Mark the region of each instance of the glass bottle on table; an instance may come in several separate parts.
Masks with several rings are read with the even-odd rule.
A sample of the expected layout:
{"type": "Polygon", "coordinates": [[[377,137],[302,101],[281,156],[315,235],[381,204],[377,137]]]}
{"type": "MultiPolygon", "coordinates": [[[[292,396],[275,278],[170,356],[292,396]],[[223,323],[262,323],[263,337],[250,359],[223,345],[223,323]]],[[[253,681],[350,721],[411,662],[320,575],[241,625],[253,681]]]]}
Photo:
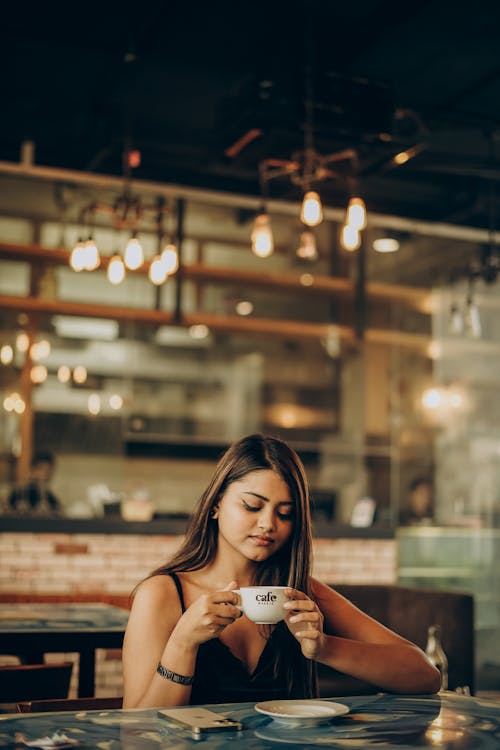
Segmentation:
{"type": "Polygon", "coordinates": [[[425,652],[428,659],[432,664],[438,668],[441,674],[441,690],[448,690],[448,661],[441,642],[441,629],[439,625],[431,625],[428,629],[428,634],[425,652]]]}

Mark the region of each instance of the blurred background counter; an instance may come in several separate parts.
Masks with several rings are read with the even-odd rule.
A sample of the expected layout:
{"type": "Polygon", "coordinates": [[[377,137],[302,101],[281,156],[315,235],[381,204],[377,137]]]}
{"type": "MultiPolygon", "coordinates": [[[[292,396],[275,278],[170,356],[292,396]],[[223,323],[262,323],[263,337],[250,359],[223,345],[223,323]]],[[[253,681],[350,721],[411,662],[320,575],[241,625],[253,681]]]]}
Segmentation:
{"type": "MultiPolygon", "coordinates": [[[[119,518],[81,519],[13,517],[3,516],[0,520],[0,602],[105,602],[125,608],[130,606],[130,596],[137,583],[172,554],[179,543],[186,527],[187,518],[175,517],[156,519],[149,522],[125,521],[119,518]]],[[[353,529],[320,522],[314,544],[316,576],[331,583],[355,583],[360,582],[393,583],[396,576],[396,547],[393,532],[388,529],[353,529]]],[[[121,695],[121,650],[97,650],[96,661],[96,695],[103,696],[121,695]]],[[[78,660],[75,654],[49,655],[49,660],[78,660]]],[[[71,694],[76,695],[78,667],[76,662],[73,672],[71,694]]],[[[14,659],[0,656],[0,661],[14,659]]]]}
{"type": "MultiPolygon", "coordinates": [[[[430,526],[409,526],[393,530],[384,527],[354,528],[318,520],[315,524],[314,543],[314,575],[329,584],[400,584],[430,589],[472,593],[475,603],[476,684],[479,690],[497,689],[500,682],[500,664],[495,656],[500,635],[500,572],[495,562],[500,556],[500,531],[486,528],[430,526]]],[[[128,608],[134,586],[175,551],[185,530],[188,517],[175,516],[155,519],[149,522],[125,521],[119,518],[84,519],[4,517],[0,518],[0,601],[102,601],[128,608]]],[[[115,694],[121,679],[120,653],[103,652],[97,674],[99,694],[115,694]]]]}

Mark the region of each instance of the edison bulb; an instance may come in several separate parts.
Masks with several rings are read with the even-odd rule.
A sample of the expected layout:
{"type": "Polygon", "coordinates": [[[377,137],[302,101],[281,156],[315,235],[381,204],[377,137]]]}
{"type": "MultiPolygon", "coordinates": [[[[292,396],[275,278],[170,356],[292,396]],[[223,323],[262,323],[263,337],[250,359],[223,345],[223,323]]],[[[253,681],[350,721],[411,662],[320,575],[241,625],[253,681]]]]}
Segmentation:
{"type": "Polygon", "coordinates": [[[110,283],[116,285],[120,284],[123,280],[125,276],[125,267],[123,262],[121,258],[118,254],[114,254],[110,260],[107,271],[107,277],[110,283]]]}
{"type": "Polygon", "coordinates": [[[303,224],[307,226],[312,227],[319,225],[323,219],[323,210],[319,194],[315,191],[309,191],[305,193],[302,204],[300,217],[303,224]]]}
{"type": "Polygon", "coordinates": [[[161,258],[166,270],[166,274],[170,275],[176,272],[179,266],[178,255],[176,247],[172,244],[167,244],[164,249],[162,253],[161,258]]]}
{"type": "Polygon", "coordinates": [[[154,285],[159,285],[163,284],[166,280],[168,275],[166,265],[163,261],[161,256],[157,255],[151,263],[149,270],[149,278],[154,285]]]}
{"type": "Polygon", "coordinates": [[[360,232],[355,228],[351,225],[345,225],[342,230],[341,237],[341,243],[343,248],[348,251],[354,251],[360,247],[361,243],[361,239],[360,232]]]}
{"type": "Polygon", "coordinates": [[[346,220],[346,224],[360,231],[366,227],[366,209],[364,201],[360,197],[355,197],[350,199],[347,210],[346,220]]]}
{"type": "Polygon", "coordinates": [[[269,217],[267,213],[260,213],[255,219],[251,236],[252,250],[257,257],[264,258],[268,257],[274,252],[274,242],[269,217]]]}
{"type": "Polygon", "coordinates": [[[126,267],[131,270],[136,270],[143,264],[144,258],[143,250],[141,245],[137,238],[131,237],[128,242],[125,249],[124,262],[126,267]]]}

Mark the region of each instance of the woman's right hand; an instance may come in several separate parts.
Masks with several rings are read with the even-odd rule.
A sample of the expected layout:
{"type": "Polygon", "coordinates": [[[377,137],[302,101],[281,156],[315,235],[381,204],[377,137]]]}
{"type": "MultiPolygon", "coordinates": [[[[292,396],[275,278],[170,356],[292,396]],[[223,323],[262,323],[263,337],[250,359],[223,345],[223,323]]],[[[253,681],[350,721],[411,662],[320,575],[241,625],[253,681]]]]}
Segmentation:
{"type": "Polygon", "coordinates": [[[236,606],[239,602],[239,596],[234,591],[238,586],[237,581],[231,581],[225,588],[219,591],[203,594],[190,605],[178,621],[169,640],[181,642],[186,647],[198,647],[200,644],[219,636],[227,626],[231,624],[242,615],[242,611],[236,606]]]}

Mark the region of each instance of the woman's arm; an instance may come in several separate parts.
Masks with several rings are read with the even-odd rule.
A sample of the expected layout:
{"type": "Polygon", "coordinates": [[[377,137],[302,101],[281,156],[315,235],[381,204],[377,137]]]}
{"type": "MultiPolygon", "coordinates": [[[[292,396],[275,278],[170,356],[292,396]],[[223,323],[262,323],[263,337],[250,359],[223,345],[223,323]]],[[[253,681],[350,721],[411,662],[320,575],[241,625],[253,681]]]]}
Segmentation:
{"type": "Polygon", "coordinates": [[[440,673],[427,659],[421,649],[384,626],[363,612],[333,589],[313,579],[311,583],[314,602],[306,598],[296,601],[300,614],[290,616],[290,627],[301,644],[304,655],[342,672],[371,683],[387,691],[413,693],[434,693],[440,689],[440,673]]]}
{"type": "Polygon", "coordinates": [[[124,708],[139,707],[153,707],[189,704],[192,686],[180,684],[164,678],[157,673],[158,661],[170,671],[189,678],[194,675],[197,651],[200,644],[219,635],[225,627],[242,614],[235,605],[239,597],[228,589],[237,587],[233,581],[226,590],[202,595],[182,614],[175,584],[169,576],[159,575],[148,579],[139,586],[133,602],[125,635],[123,648],[124,708]]]}

